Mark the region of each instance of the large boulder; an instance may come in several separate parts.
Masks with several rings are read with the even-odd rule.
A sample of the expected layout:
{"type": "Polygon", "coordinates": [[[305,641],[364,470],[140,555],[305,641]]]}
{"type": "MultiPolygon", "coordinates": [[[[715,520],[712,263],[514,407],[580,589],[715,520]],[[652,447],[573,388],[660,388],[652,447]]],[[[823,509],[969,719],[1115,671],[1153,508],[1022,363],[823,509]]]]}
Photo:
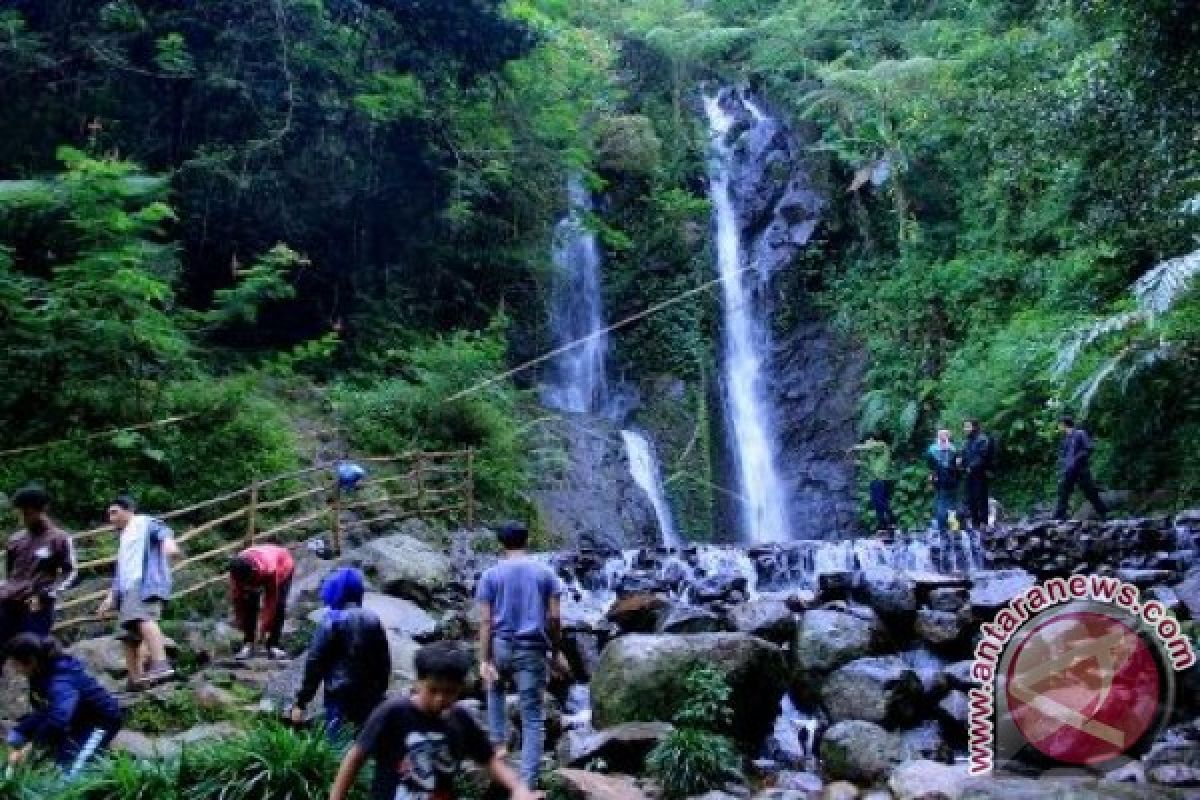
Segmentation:
{"type": "Polygon", "coordinates": [[[607,775],[575,769],[560,769],[554,774],[569,800],[649,800],[647,793],[639,787],[633,778],[625,775],[607,775]]]}
{"type": "Polygon", "coordinates": [[[670,603],[661,595],[648,592],[639,592],[618,598],[605,615],[608,620],[616,625],[622,633],[651,633],[656,632],[670,609],[670,603]]]}
{"type": "Polygon", "coordinates": [[[917,589],[915,581],[899,571],[885,568],[872,568],[863,572],[860,593],[865,603],[886,617],[900,617],[913,614],[917,608],[917,589]]]}
{"type": "Polygon", "coordinates": [[[973,576],[974,582],[970,590],[970,601],[977,619],[989,621],[1005,606],[1013,599],[1034,585],[1036,580],[1031,573],[1021,569],[1009,569],[977,573],[973,576]]]}
{"type": "Polygon", "coordinates": [[[437,622],[431,615],[414,603],[402,598],[389,596],[368,591],[363,600],[363,607],[377,614],[385,630],[403,637],[409,637],[418,641],[427,640],[437,632],[437,622]]]}
{"type": "Polygon", "coordinates": [[[111,635],[90,639],[80,640],[69,647],[68,652],[86,665],[91,674],[107,674],[115,677],[124,676],[126,672],[125,650],[121,642],[111,635]]]}
{"type": "Polygon", "coordinates": [[[1185,799],[1185,794],[1159,786],[1150,789],[1146,786],[1137,784],[1050,778],[998,777],[971,777],[963,783],[959,800],[1145,800],[1150,797],[1158,800],[1185,799]]]}
{"type": "Polygon", "coordinates": [[[687,698],[685,679],[693,667],[712,666],[723,672],[732,690],[733,733],[742,742],[757,746],[771,729],[788,680],[782,651],[777,646],[748,635],[732,633],[709,633],[684,635],[631,635],[618,638],[605,647],[591,683],[594,722],[600,728],[631,721],[669,721],[687,698]]]}
{"type": "Polygon", "coordinates": [[[729,613],[730,621],[736,631],[753,635],[780,644],[789,643],[794,639],[797,625],[796,618],[787,601],[779,598],[760,598],[733,607],[729,613]]]}
{"type": "Polygon", "coordinates": [[[673,728],[671,724],[660,722],[633,722],[618,725],[600,731],[584,732],[577,736],[566,736],[561,741],[558,749],[559,761],[568,767],[581,768],[596,760],[603,761],[608,770],[621,773],[639,774],[643,771],[647,755],[669,735],[673,728]]]}
{"type": "Polygon", "coordinates": [[[863,720],[850,720],[833,725],[825,734],[821,742],[820,751],[826,776],[832,779],[842,779],[865,785],[872,784],[887,775],[902,759],[902,750],[898,739],[879,726],[863,720]]]}
{"type": "Polygon", "coordinates": [[[1175,587],[1175,593],[1179,600],[1186,609],[1193,620],[1200,620],[1200,568],[1189,573],[1185,580],[1175,587]]]}
{"type": "Polygon", "coordinates": [[[922,609],[917,612],[914,628],[918,636],[933,645],[938,646],[950,645],[961,639],[968,629],[969,620],[964,614],[928,609],[922,609]]]}
{"type": "Polygon", "coordinates": [[[821,692],[822,705],[834,723],[857,719],[890,726],[908,721],[914,716],[923,695],[923,687],[915,671],[896,656],[859,659],[838,669],[826,679],[821,692]]]}
{"type": "Polygon", "coordinates": [[[453,573],[452,563],[448,557],[427,543],[407,534],[396,534],[373,539],[345,556],[344,563],[360,568],[370,580],[387,594],[406,599],[427,607],[433,604],[434,595],[450,586],[453,573]]]}
{"type": "Polygon", "coordinates": [[[804,613],[798,628],[794,652],[797,677],[802,681],[807,681],[824,675],[851,661],[876,653],[883,638],[882,628],[878,623],[846,612],[826,610],[815,610],[804,613]]]}
{"type": "Polygon", "coordinates": [[[896,800],[958,800],[961,796],[964,784],[968,778],[965,768],[943,764],[927,760],[919,760],[903,764],[893,772],[887,784],[896,800]]]}
{"type": "Polygon", "coordinates": [[[658,632],[672,634],[714,633],[727,631],[728,627],[724,619],[711,611],[687,605],[680,604],[673,607],[659,625],[658,632]]]}

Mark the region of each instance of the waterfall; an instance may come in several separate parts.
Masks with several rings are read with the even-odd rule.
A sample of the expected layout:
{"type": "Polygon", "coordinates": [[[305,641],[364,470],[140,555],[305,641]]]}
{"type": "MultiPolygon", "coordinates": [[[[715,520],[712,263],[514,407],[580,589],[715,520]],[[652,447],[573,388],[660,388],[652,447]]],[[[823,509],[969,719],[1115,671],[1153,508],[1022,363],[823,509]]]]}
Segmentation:
{"type": "Polygon", "coordinates": [[[671,517],[662,482],[660,466],[650,444],[642,434],[631,430],[622,430],[621,435],[625,443],[629,458],[632,476],[637,484],[647,495],[654,509],[658,522],[663,544],[668,547],[675,547],[679,544],[671,517]]]}
{"type": "Polygon", "coordinates": [[[578,175],[568,180],[568,211],[555,227],[552,259],[556,270],[551,298],[550,325],[556,348],[593,336],[559,355],[551,364],[551,378],[541,396],[546,407],[568,412],[585,413],[599,410],[605,402],[607,390],[605,365],[608,345],[606,335],[595,335],[605,327],[599,274],[600,252],[595,235],[584,225],[584,215],[592,210],[591,198],[578,175]]]}
{"type": "MultiPolygon", "coordinates": [[[[756,306],[746,270],[757,265],[747,263],[742,247],[740,226],[730,187],[731,148],[725,140],[735,120],[722,108],[716,95],[704,98],[713,140],[713,156],[710,160],[710,192],[715,218],[718,272],[721,279],[724,316],[723,372],[729,439],[736,463],[743,537],[754,543],[785,541],[789,538],[785,493],[775,465],[774,439],[762,373],[770,345],[765,320],[756,317],[756,306]]],[[[749,104],[756,125],[764,123],[762,113],[749,104]]]]}
{"type": "MultiPolygon", "coordinates": [[[[601,256],[596,236],[587,228],[584,217],[593,209],[592,199],[579,176],[572,175],[567,184],[568,211],[555,227],[552,259],[556,270],[550,299],[549,323],[556,349],[572,345],[553,360],[542,393],[542,401],[547,407],[566,412],[598,414],[617,419],[624,415],[617,393],[609,391],[606,369],[608,347],[600,278],[601,256]]],[[[674,546],[677,540],[663,486],[659,465],[649,441],[642,434],[624,429],[622,433],[634,481],[646,494],[654,511],[664,544],[674,546]]]]}

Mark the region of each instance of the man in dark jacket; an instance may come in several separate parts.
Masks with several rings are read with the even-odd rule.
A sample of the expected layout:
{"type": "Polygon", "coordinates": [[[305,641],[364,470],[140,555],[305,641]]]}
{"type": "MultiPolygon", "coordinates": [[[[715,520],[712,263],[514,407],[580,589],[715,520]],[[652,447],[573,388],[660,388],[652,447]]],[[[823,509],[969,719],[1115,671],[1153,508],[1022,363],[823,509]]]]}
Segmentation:
{"type": "Polygon", "coordinates": [[[75,555],[70,536],[55,525],[47,514],[51,496],[39,486],[28,486],[14,493],[12,504],[21,513],[24,529],[13,535],[7,543],[5,580],[0,583],[0,670],[4,663],[4,646],[12,637],[25,632],[48,636],[53,626],[57,596],[74,582],[76,575],[75,555]]]}
{"type": "Polygon", "coordinates": [[[1058,490],[1058,500],[1055,516],[1057,520],[1067,520],[1069,513],[1068,508],[1070,497],[1077,484],[1102,521],[1109,511],[1101,498],[1090,471],[1090,457],[1093,446],[1090,438],[1084,430],[1076,427],[1072,416],[1064,415],[1060,420],[1064,438],[1061,449],[1060,464],[1060,480],[1058,490]]]}
{"type": "Polygon", "coordinates": [[[962,467],[965,478],[965,496],[968,522],[974,530],[979,530],[987,525],[989,514],[989,474],[993,461],[993,444],[990,436],[982,431],[980,420],[973,418],[964,422],[964,431],[966,438],[962,451],[962,467]]]}
{"type": "Polygon", "coordinates": [[[48,752],[70,777],[76,775],[92,757],[109,745],[121,727],[123,716],[117,700],[90,675],[80,661],[64,653],[53,638],[26,633],[14,638],[8,645],[8,653],[16,669],[28,678],[31,713],[22,717],[8,735],[7,743],[11,749],[8,758],[9,765],[14,766],[27,759],[35,746],[48,752]]]}
{"type": "Polygon", "coordinates": [[[377,614],[361,607],[365,592],[363,577],[359,570],[347,567],[336,570],[327,577],[322,586],[321,596],[327,610],[309,648],[302,683],[291,713],[291,721],[298,724],[304,720],[305,709],[315,696],[318,686],[324,683],[324,702],[326,729],[330,736],[337,737],[348,722],[357,731],[385,697],[391,673],[391,661],[387,636],[377,614]]]}

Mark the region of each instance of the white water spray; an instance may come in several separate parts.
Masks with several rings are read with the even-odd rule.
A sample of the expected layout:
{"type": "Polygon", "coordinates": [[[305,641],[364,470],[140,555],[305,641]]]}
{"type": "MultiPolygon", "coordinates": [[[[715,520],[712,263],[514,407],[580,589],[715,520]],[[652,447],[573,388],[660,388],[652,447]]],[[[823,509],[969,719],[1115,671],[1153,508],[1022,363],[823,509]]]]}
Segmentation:
{"type": "Polygon", "coordinates": [[[654,509],[662,536],[662,544],[669,547],[675,547],[679,544],[664,491],[661,476],[661,468],[649,443],[643,435],[635,431],[623,430],[621,434],[626,446],[633,478],[638,485],[646,494],[654,509]]]}
{"type": "MultiPolygon", "coordinates": [[[[770,409],[765,399],[763,371],[766,354],[770,352],[770,342],[763,320],[757,319],[751,290],[744,280],[744,256],[739,222],[730,190],[729,167],[732,153],[725,139],[735,120],[720,106],[717,96],[705,97],[705,107],[713,137],[713,156],[710,160],[710,191],[715,217],[718,271],[721,278],[724,315],[724,343],[723,364],[729,435],[736,462],[744,538],[755,543],[786,541],[789,537],[785,493],[776,469],[770,409]]],[[[762,123],[761,112],[751,108],[757,122],[762,123]]]]}

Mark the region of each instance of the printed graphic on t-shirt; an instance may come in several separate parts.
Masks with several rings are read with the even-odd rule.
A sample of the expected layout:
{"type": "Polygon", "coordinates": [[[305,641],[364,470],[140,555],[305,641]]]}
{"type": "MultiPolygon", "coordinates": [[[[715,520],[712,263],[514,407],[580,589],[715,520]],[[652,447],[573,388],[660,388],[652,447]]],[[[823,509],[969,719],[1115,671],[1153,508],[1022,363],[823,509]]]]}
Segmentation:
{"type": "Polygon", "coordinates": [[[414,731],[407,734],[405,741],[406,753],[396,767],[399,782],[392,800],[451,800],[452,792],[448,790],[452,783],[456,762],[447,737],[444,733],[431,731],[414,731]]]}

